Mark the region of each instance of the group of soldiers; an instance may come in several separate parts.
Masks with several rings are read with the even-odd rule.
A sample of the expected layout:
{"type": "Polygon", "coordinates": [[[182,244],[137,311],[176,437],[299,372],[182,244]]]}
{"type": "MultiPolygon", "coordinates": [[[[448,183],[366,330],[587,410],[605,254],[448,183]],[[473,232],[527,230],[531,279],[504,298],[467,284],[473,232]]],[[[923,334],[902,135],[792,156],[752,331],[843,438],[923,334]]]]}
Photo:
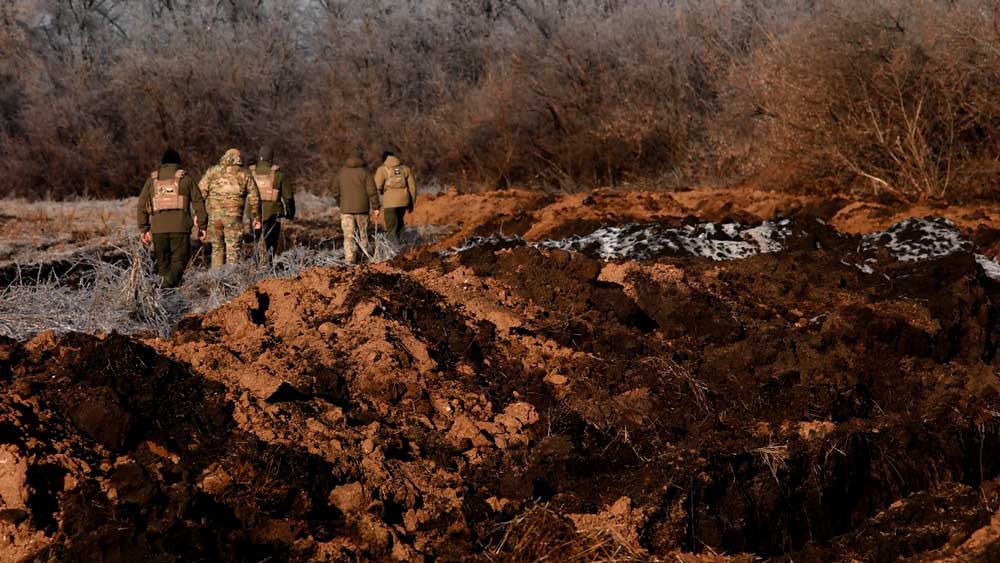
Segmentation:
{"type": "MultiPolygon", "coordinates": [[[[162,287],[179,286],[191,255],[191,231],[195,231],[200,240],[211,245],[211,267],[217,268],[238,262],[244,233],[244,209],[249,209],[255,240],[261,241],[266,260],[277,253],[282,219],[295,219],[294,187],[288,175],[273,160],[272,147],[260,147],[256,163],[246,169],[241,151],[232,148],[196,182],[182,167],[179,152],[170,148],[163,154],[160,165],[146,180],[138,200],[138,223],[143,242],[152,245],[154,259],[162,287]]],[[[369,256],[369,216],[383,213],[387,237],[397,245],[402,237],[405,213],[413,209],[417,195],[413,172],[392,152],[383,153],[382,163],[373,174],[366,166],[361,150],[347,160],[334,179],[332,192],[340,207],[344,244],[345,261],[350,265],[358,262],[358,247],[369,256]]]]}

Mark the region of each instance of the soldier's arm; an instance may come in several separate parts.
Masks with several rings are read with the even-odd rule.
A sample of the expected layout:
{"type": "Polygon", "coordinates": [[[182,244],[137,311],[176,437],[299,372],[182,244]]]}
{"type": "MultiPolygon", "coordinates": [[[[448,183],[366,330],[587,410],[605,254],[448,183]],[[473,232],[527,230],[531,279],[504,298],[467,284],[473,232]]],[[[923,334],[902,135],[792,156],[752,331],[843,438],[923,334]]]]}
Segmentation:
{"type": "Polygon", "coordinates": [[[369,198],[370,205],[373,210],[379,210],[381,206],[378,192],[373,177],[370,173],[366,175],[366,191],[369,198]]]}
{"type": "Polygon", "coordinates": [[[248,192],[248,196],[252,218],[255,221],[260,220],[262,215],[260,194],[259,193],[259,189],[253,175],[247,173],[248,181],[247,188],[248,192]]]}
{"type": "Polygon", "coordinates": [[[415,204],[417,197],[417,190],[414,176],[412,170],[408,170],[407,177],[407,186],[410,193],[410,197],[411,201],[410,206],[416,205],[415,204]]]}
{"type": "Polygon", "coordinates": [[[141,234],[150,231],[151,192],[150,182],[148,178],[141,191],[137,205],[137,223],[141,234]]]}
{"type": "Polygon", "coordinates": [[[281,196],[284,205],[285,217],[290,220],[294,220],[295,211],[294,188],[289,176],[282,171],[279,171],[281,196]]]}
{"type": "Polygon", "coordinates": [[[380,194],[384,193],[384,186],[386,178],[386,174],[384,172],[384,166],[379,166],[375,173],[374,180],[377,190],[380,194]]]}
{"type": "Polygon", "coordinates": [[[205,230],[207,227],[207,212],[204,199],[200,190],[195,184],[193,179],[186,177],[189,192],[190,192],[191,205],[194,210],[197,223],[200,229],[205,230]]]}
{"type": "Polygon", "coordinates": [[[336,201],[338,206],[340,206],[340,195],[341,190],[340,183],[340,176],[339,172],[335,174],[333,181],[331,185],[331,194],[336,201]]]}
{"type": "Polygon", "coordinates": [[[198,189],[203,199],[207,199],[210,195],[210,189],[212,178],[212,171],[210,168],[203,176],[200,180],[198,184],[198,189]]]}

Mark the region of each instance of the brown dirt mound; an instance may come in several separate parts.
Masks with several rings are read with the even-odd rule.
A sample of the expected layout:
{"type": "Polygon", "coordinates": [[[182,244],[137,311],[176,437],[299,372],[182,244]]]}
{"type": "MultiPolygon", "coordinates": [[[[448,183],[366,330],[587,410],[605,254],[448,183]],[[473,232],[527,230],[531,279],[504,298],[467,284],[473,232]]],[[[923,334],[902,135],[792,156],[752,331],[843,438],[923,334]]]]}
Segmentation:
{"type": "MultiPolygon", "coordinates": [[[[966,251],[919,263],[892,263],[876,276],[841,261],[860,246],[858,236],[839,235],[818,222],[801,221],[796,241],[786,251],[730,262],[664,257],[644,262],[604,263],[581,254],[517,244],[479,247],[445,257],[429,255],[353,270],[312,270],[292,280],[268,280],[218,310],[183,319],[169,341],[74,335],[0,344],[0,543],[0,560],[407,560],[715,560],[765,558],[782,561],[990,560],[1000,549],[996,531],[1000,387],[994,368],[1000,337],[1000,288],[966,251]]],[[[563,213],[563,220],[636,220],[607,203],[608,216],[563,213]]],[[[635,196],[594,195],[627,207],[635,196]]],[[[676,207],[680,219],[696,206],[676,207]]],[[[549,232],[561,229],[556,211],[549,232]]]]}
{"type": "Polygon", "coordinates": [[[767,191],[749,187],[732,188],[705,188],[676,192],[651,192],[620,189],[600,189],[589,192],[555,197],[528,190],[508,190],[475,194],[451,193],[424,197],[407,220],[416,225],[452,226],[455,232],[438,242],[433,249],[448,249],[471,237],[503,233],[534,241],[590,233],[598,227],[633,222],[679,222],[687,218],[718,222],[736,221],[750,224],[782,217],[818,218],[842,232],[860,234],[881,231],[909,217],[937,216],[947,218],[967,232],[981,231],[980,237],[991,237],[990,241],[979,245],[991,256],[997,254],[994,247],[1000,247],[1000,236],[990,236],[1000,224],[1000,204],[981,204],[974,206],[923,204],[893,207],[847,196],[815,197],[767,191]]]}

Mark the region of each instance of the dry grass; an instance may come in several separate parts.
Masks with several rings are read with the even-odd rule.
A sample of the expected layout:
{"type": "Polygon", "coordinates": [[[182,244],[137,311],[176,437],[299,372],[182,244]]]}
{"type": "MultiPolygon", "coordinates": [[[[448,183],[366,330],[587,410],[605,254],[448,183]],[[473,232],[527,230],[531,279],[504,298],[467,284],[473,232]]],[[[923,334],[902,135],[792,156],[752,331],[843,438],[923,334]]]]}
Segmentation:
{"type": "MultiPolygon", "coordinates": [[[[136,231],[136,197],[105,200],[78,198],[67,200],[46,199],[31,201],[20,198],[0,199],[0,225],[4,230],[4,236],[0,241],[0,267],[9,264],[36,264],[65,259],[82,259],[84,254],[103,248],[113,248],[124,239],[122,234],[136,231]]],[[[297,219],[335,223],[339,222],[339,211],[333,198],[300,191],[296,196],[297,219]]]]}
{"type": "Polygon", "coordinates": [[[787,446],[771,444],[751,451],[759,456],[766,467],[768,468],[779,488],[782,488],[779,472],[788,472],[787,462],[789,455],[787,446]]]}
{"type": "Polygon", "coordinates": [[[627,541],[610,531],[594,530],[578,533],[570,521],[560,516],[545,505],[538,505],[526,510],[513,519],[503,524],[497,531],[495,543],[486,547],[484,555],[494,561],[519,562],[596,562],[619,563],[650,560],[627,541]]]}
{"type": "Polygon", "coordinates": [[[126,257],[121,266],[103,261],[96,255],[85,256],[80,261],[79,268],[87,271],[78,284],[70,285],[55,277],[43,281],[18,279],[0,292],[0,335],[16,338],[26,338],[43,331],[105,333],[113,331],[132,332],[147,330],[160,334],[168,333],[172,325],[171,304],[156,285],[152,274],[152,260],[148,251],[136,236],[124,238],[124,244],[117,248],[126,257]]]}
{"type": "MultiPolygon", "coordinates": [[[[199,269],[189,265],[183,285],[177,289],[164,289],[157,286],[150,249],[141,243],[136,233],[120,230],[102,235],[99,241],[88,241],[75,250],[75,265],[69,269],[76,276],[61,278],[53,274],[45,279],[30,279],[19,276],[8,286],[0,290],[0,335],[23,340],[43,331],[103,333],[114,331],[129,333],[149,332],[161,336],[167,336],[181,316],[188,313],[202,313],[216,308],[243,293],[262,279],[293,277],[310,268],[344,267],[343,249],[315,249],[298,246],[292,247],[271,260],[265,259],[261,245],[249,248],[241,262],[218,269],[199,269]],[[120,258],[113,263],[102,259],[102,253],[109,251],[120,258]]],[[[392,259],[400,249],[390,243],[383,232],[373,236],[369,261],[378,262],[392,259]]],[[[303,216],[311,218],[338,217],[338,210],[327,207],[324,199],[306,196],[303,216]]],[[[415,231],[409,244],[421,244],[425,234],[415,231]]],[[[64,204],[50,204],[45,209],[61,209],[64,204]]]]}
{"type": "Polygon", "coordinates": [[[643,361],[652,366],[664,376],[665,381],[672,382],[678,386],[680,392],[686,391],[700,408],[706,413],[712,413],[713,409],[708,396],[710,390],[707,383],[694,376],[690,371],[671,359],[667,358],[649,358],[643,361]]]}

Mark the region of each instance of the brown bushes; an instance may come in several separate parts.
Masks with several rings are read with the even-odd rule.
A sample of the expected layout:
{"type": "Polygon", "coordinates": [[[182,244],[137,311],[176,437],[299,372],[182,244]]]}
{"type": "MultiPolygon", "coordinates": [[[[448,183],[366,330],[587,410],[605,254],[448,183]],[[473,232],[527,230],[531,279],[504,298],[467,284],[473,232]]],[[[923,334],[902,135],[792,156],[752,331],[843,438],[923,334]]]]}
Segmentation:
{"type": "Polygon", "coordinates": [[[52,1],[43,9],[27,0],[0,8],[0,175],[3,191],[29,195],[129,195],[166,145],[179,147],[193,172],[203,170],[229,145],[251,148],[266,141],[280,147],[281,159],[308,188],[322,188],[345,155],[359,145],[375,153],[388,144],[398,147],[424,178],[471,187],[536,184],[565,189],[634,182],[674,185],[706,180],[771,179],[778,188],[862,189],[902,199],[980,197],[997,178],[997,133],[1000,128],[1000,47],[989,0],[877,0],[861,6],[846,0],[818,3],[807,0],[713,0],[706,2],[583,0],[467,0],[347,2],[337,0],[217,3],[52,1]]]}
{"type": "Polygon", "coordinates": [[[785,33],[752,52],[751,56],[733,67],[726,82],[731,95],[725,104],[732,123],[740,123],[748,113],[756,116],[747,135],[760,143],[744,155],[756,170],[764,170],[768,163],[785,163],[785,187],[811,186],[818,182],[834,188],[853,188],[904,200],[927,198],[965,198],[984,195],[998,177],[997,155],[1000,118],[1000,49],[986,3],[891,0],[860,5],[853,2],[827,2],[813,17],[797,21],[785,33]]]}

